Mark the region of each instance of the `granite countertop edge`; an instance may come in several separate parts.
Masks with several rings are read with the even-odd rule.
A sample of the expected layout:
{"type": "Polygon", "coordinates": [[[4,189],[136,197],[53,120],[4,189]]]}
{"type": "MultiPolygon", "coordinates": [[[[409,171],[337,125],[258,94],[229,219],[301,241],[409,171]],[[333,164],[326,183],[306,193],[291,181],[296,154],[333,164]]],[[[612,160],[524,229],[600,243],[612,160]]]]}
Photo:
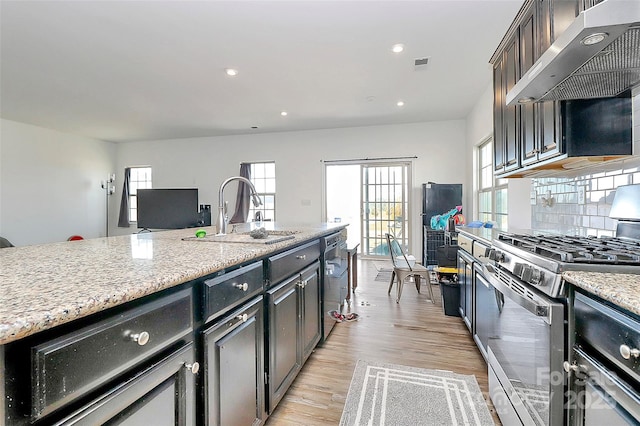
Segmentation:
{"type": "Polygon", "coordinates": [[[567,282],[614,304],[636,315],[640,316],[640,294],[638,290],[640,283],[640,274],[628,274],[597,272],[571,271],[567,271],[563,273],[563,277],[567,282]]]}
{"type": "MultiPolygon", "coordinates": [[[[10,248],[0,249],[0,346],[43,331],[228,268],[265,257],[273,253],[297,246],[345,228],[347,224],[328,224],[280,226],[275,224],[271,227],[278,230],[295,230],[295,238],[271,244],[200,242],[184,241],[183,238],[192,237],[194,230],[166,231],[10,248]]],[[[210,234],[215,233],[215,228],[204,228],[210,234]]]]}

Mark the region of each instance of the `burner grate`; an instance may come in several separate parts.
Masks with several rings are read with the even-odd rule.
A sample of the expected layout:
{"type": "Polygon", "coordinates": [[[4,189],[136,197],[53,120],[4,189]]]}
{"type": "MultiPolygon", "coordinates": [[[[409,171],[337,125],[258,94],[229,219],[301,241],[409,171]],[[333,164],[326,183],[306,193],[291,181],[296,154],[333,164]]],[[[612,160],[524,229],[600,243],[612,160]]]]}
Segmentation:
{"type": "Polygon", "coordinates": [[[540,236],[502,233],[498,235],[499,240],[510,245],[535,254],[547,259],[568,263],[607,264],[640,266],[640,241],[611,237],[581,237],[544,235],[540,236]]]}

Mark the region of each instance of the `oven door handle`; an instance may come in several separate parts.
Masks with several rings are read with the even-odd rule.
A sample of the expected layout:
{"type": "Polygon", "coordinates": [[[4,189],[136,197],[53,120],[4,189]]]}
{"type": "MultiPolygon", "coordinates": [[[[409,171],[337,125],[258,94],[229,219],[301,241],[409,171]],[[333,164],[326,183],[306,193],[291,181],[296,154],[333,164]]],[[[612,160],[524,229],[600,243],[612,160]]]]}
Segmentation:
{"type": "Polygon", "coordinates": [[[526,298],[512,289],[510,288],[495,277],[495,268],[489,264],[483,264],[483,269],[485,277],[493,287],[501,293],[507,296],[517,304],[524,308],[536,316],[544,318],[545,322],[550,323],[551,321],[551,305],[534,295],[532,299],[526,298]]]}

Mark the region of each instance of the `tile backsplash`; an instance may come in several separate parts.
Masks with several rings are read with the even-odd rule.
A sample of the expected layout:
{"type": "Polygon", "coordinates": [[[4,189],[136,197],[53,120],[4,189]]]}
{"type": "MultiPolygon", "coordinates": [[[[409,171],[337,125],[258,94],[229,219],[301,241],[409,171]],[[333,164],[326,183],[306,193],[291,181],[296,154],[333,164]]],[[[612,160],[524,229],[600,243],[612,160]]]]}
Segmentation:
{"type": "Polygon", "coordinates": [[[532,206],[532,229],[546,231],[559,232],[563,234],[585,236],[590,235],[597,236],[614,236],[617,220],[608,217],[615,191],[618,186],[630,184],[640,184],[640,157],[635,156],[623,161],[607,165],[607,170],[602,170],[602,166],[595,170],[584,170],[583,174],[573,177],[561,177],[532,179],[532,190],[536,191],[536,204],[532,206]]]}
{"type": "Polygon", "coordinates": [[[615,191],[618,186],[630,184],[640,184],[640,89],[636,88],[634,92],[633,106],[634,124],[633,135],[635,155],[624,160],[594,165],[576,172],[570,177],[532,178],[532,191],[536,191],[536,204],[531,206],[531,227],[535,230],[557,232],[569,235],[592,236],[610,236],[615,235],[617,220],[608,217],[615,191]]]}

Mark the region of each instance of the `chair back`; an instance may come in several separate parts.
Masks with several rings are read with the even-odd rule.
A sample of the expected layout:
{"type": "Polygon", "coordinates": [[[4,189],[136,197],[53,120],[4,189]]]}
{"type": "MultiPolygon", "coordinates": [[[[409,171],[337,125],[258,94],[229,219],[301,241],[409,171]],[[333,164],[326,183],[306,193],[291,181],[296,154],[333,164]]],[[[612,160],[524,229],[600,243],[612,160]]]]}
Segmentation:
{"type": "Polygon", "coordinates": [[[389,251],[394,268],[399,267],[398,264],[397,258],[401,256],[404,258],[405,264],[401,266],[410,270],[413,270],[409,261],[404,251],[399,243],[393,235],[389,233],[385,233],[385,235],[389,249],[389,251]]]}

